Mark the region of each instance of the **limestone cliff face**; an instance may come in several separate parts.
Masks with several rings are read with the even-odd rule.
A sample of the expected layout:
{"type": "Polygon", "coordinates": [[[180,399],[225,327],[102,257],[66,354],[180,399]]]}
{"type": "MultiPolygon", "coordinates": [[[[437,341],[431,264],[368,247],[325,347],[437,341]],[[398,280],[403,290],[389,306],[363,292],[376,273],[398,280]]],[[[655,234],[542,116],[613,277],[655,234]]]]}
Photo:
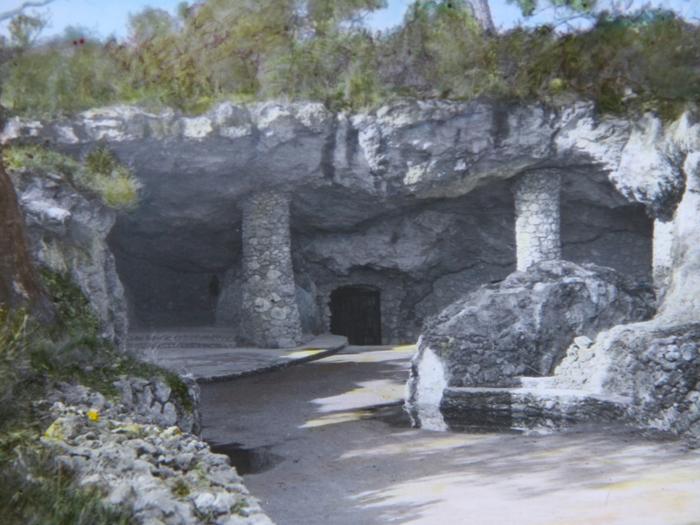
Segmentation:
{"type": "Polygon", "coordinates": [[[328,207],[305,207],[302,199],[296,204],[308,219],[322,217],[330,224],[377,215],[379,210],[363,209],[368,202],[385,201],[395,208],[408,201],[439,197],[456,198],[490,182],[508,179],[531,169],[558,168],[567,171],[604,172],[626,198],[643,203],[656,213],[667,216],[682,194],[681,158],[687,134],[697,133],[688,116],[667,127],[651,115],[634,122],[596,115],[592,105],[581,103],[557,112],[537,105],[508,107],[502,104],[414,101],[391,104],[368,114],[333,114],[317,103],[287,103],[269,102],[247,105],[221,104],[200,117],[186,117],[167,109],[157,114],[126,105],[86,111],[68,120],[45,122],[11,119],[4,130],[3,140],[46,140],[66,152],[85,152],[98,143],[107,144],[123,161],[136,167],[139,177],[160,197],[173,199],[150,212],[182,217],[185,210],[174,208],[176,203],[186,204],[188,213],[212,211],[214,205],[234,202],[263,187],[300,194],[314,188],[336,203],[353,197],[354,209],[339,215],[325,211],[328,207]]]}
{"type": "Polygon", "coordinates": [[[60,174],[44,177],[29,173],[17,173],[12,177],[18,196],[18,201],[25,218],[31,254],[38,265],[62,274],[68,274],[88,299],[102,326],[104,337],[120,345],[124,342],[127,330],[126,304],[122,285],[116,271],[114,258],[105,240],[116,220],[116,212],[105,207],[98,198],[80,193],[60,174]]]}
{"type": "Polygon", "coordinates": [[[11,180],[7,174],[3,165],[0,160],[0,308],[27,308],[33,310],[37,317],[42,317],[48,320],[51,316],[51,309],[47,299],[42,292],[36,272],[26,243],[23,217],[16,198],[16,193],[11,180]]]}
{"type": "MultiPolygon", "coordinates": [[[[110,255],[101,240],[107,235],[130,298],[130,315],[135,324],[145,326],[220,323],[233,324],[244,330],[265,318],[253,315],[256,306],[280,324],[278,341],[293,343],[301,331],[322,331],[330,328],[330,294],[339,287],[360,285],[381,291],[381,334],[384,342],[416,340],[425,320],[442,312],[453,320],[475,308],[465,297],[482,297],[476,289],[490,282],[493,290],[517,267],[526,272],[547,257],[611,267],[640,285],[654,278],[658,314],[646,322],[605,328],[646,317],[634,309],[615,311],[616,296],[603,324],[596,309],[581,335],[575,323],[558,345],[564,349],[571,338],[576,341],[563,358],[559,352],[539,373],[547,373],[562,358],[550,381],[563,387],[629,399],[628,414],[640,423],[678,431],[697,431],[700,393],[694,372],[699,361],[697,330],[700,319],[699,189],[700,126],[690,112],[670,124],[650,115],[631,120],[597,115],[590,104],[576,103],[564,109],[473,102],[403,101],[363,114],[333,114],[319,104],[270,102],[246,105],[223,103],[200,117],[121,106],[91,110],[71,118],[48,122],[11,119],[4,130],[3,141],[46,141],[62,151],[78,156],[103,143],[134,170],[144,187],[140,207],[117,218],[86,206],[44,182],[20,187],[20,197],[28,217],[36,255],[50,265],[74,269],[90,253],[81,283],[93,301],[104,307],[103,318],[120,319],[119,290],[110,255]],[[277,194],[285,209],[260,214],[260,194],[277,194]],[[267,262],[265,246],[256,246],[260,236],[244,232],[266,231],[276,255],[267,262]],[[283,276],[284,294],[268,293],[283,276]],[[282,232],[265,217],[284,217],[282,232]],[[52,240],[58,236],[64,242],[58,250],[52,240]],[[580,335],[589,336],[590,344],[582,345],[580,335]],[[539,187],[547,203],[533,193],[539,187]],[[251,274],[261,282],[251,287],[251,274]],[[97,233],[85,235],[88,225],[97,233]]],[[[426,336],[416,366],[417,389],[427,404],[439,409],[450,369],[470,370],[469,351],[435,352],[426,336]]],[[[532,348],[542,343],[533,331],[532,348]]],[[[566,274],[557,285],[569,286],[566,274]]]]}
{"type": "Polygon", "coordinates": [[[4,130],[4,141],[49,141],[55,148],[79,156],[99,144],[107,144],[144,184],[141,205],[131,213],[119,215],[109,239],[130,299],[132,321],[137,325],[232,323],[241,318],[242,254],[242,211],[252,195],[264,190],[284,194],[290,203],[291,245],[300,318],[307,330],[329,329],[329,295],[337,286],[367,284],[382,291],[382,333],[385,342],[416,340],[424,320],[484,283],[501,280],[514,270],[516,261],[513,192],[523,174],[544,170],[561,176],[561,245],[563,259],[609,266],[641,281],[652,277],[652,217],[669,220],[685,189],[684,157],[697,146],[698,127],[689,115],[667,126],[651,115],[635,121],[597,116],[591,104],[579,103],[557,111],[537,105],[513,106],[480,102],[404,101],[363,114],[333,114],[317,103],[283,103],[274,101],[247,105],[221,104],[202,116],[189,117],[170,110],[152,112],[129,106],[104,107],[52,122],[11,120],[4,130]]]}
{"type": "Polygon", "coordinates": [[[143,182],[141,205],[131,213],[119,215],[109,239],[130,300],[131,321],[142,326],[225,323],[240,321],[239,291],[242,285],[242,210],[251,195],[263,190],[284,194],[289,198],[292,253],[300,317],[306,330],[329,329],[329,295],[337,286],[363,284],[382,290],[382,334],[385,342],[411,341],[420,334],[423,320],[486,282],[504,279],[515,267],[513,184],[525,172],[544,169],[561,174],[561,234],[564,259],[610,266],[643,280],[651,277],[651,223],[643,209],[666,219],[684,187],[669,129],[650,116],[638,122],[597,117],[591,105],[581,103],[559,112],[539,106],[509,106],[477,102],[405,101],[362,114],[333,114],[319,104],[267,102],[247,105],[221,104],[202,116],[188,117],[167,109],[156,113],[126,105],[92,110],[53,123],[12,119],[4,130],[4,141],[46,141],[62,151],[80,156],[98,144],[106,144],[143,182]],[[643,166],[636,170],[634,161],[643,157],[643,166]]]}

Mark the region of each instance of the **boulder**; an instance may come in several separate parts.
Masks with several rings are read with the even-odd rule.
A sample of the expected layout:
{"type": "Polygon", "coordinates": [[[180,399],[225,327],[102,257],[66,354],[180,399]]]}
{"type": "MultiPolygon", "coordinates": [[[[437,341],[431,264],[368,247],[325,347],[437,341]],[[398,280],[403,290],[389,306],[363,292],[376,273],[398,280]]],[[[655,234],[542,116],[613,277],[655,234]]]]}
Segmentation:
{"type": "Polygon", "coordinates": [[[579,265],[564,261],[547,261],[534,266],[527,272],[515,272],[500,283],[483,286],[450,306],[437,316],[428,320],[422,336],[417,362],[421,359],[421,353],[430,348],[445,366],[448,386],[509,386],[519,384],[517,376],[530,375],[543,376],[551,373],[572,341],[579,336],[593,337],[602,330],[621,323],[649,318],[653,313],[654,298],[649,286],[631,281],[614,270],[589,264],[579,265]]]}
{"type": "Polygon", "coordinates": [[[446,429],[442,414],[444,392],[453,387],[516,387],[521,385],[520,376],[545,376],[551,374],[572,342],[592,337],[604,329],[623,323],[647,319],[653,315],[655,301],[650,286],[636,283],[611,269],[590,264],[580,265],[565,261],[548,261],[534,265],[526,272],[515,272],[500,283],[483,286],[447,308],[437,316],[427,321],[412,363],[406,403],[416,422],[427,428],[446,429]]]}

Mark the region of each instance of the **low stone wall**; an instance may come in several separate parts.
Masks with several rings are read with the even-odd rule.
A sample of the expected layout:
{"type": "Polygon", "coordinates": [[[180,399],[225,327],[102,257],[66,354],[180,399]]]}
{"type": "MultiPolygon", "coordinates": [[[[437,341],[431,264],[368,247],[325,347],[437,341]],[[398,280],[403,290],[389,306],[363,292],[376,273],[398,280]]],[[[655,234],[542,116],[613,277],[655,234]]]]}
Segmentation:
{"type": "MultiPolygon", "coordinates": [[[[84,387],[63,385],[54,396],[66,400],[54,402],[51,411],[55,419],[45,433],[42,443],[54,452],[56,461],[73,471],[82,486],[96,487],[103,493],[105,503],[132,512],[132,523],[154,525],[189,525],[202,524],[225,525],[266,525],[272,523],[262,511],[257,500],[248,493],[240,477],[230,465],[227,457],[212,453],[207,444],[176,426],[165,427],[144,422],[151,418],[162,421],[177,419],[169,409],[153,416],[157,406],[178,406],[164,383],[124,378],[117,383],[124,397],[124,402],[111,402],[99,394],[84,387]],[[153,405],[145,401],[153,396],[153,405]]],[[[186,427],[192,425],[192,419],[179,417],[177,422],[186,427]]]]}
{"type": "Polygon", "coordinates": [[[162,380],[148,380],[140,378],[123,378],[114,385],[119,389],[121,396],[121,401],[130,413],[140,421],[154,424],[166,427],[176,425],[183,431],[195,434],[199,434],[201,430],[201,414],[199,410],[199,388],[195,380],[189,376],[182,376],[181,379],[187,388],[187,392],[174,392],[172,387],[162,380]]]}
{"type": "MultiPolygon", "coordinates": [[[[555,391],[545,391],[539,392],[521,389],[446,388],[439,408],[446,428],[459,431],[474,431],[475,429],[513,431],[534,431],[563,430],[583,424],[591,424],[623,427],[627,420],[626,406],[623,399],[610,399],[600,396],[583,395],[577,392],[555,391]]],[[[413,413],[414,419],[421,416],[413,413]]]]}

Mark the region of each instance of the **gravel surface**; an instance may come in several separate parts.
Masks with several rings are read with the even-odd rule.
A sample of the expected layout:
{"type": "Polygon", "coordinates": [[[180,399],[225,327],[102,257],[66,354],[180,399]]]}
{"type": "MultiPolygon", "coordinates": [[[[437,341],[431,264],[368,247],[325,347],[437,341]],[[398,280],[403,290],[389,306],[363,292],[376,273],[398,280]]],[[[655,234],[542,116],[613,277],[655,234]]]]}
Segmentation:
{"type": "Polygon", "coordinates": [[[202,406],[205,438],[230,454],[243,472],[246,486],[261,500],[262,507],[278,525],[450,524],[491,525],[692,525],[700,522],[700,451],[686,451],[680,442],[647,440],[631,434],[594,431],[536,436],[511,433],[441,433],[409,428],[397,404],[402,399],[412,347],[349,347],[336,356],[286,370],[202,387],[202,406]]]}

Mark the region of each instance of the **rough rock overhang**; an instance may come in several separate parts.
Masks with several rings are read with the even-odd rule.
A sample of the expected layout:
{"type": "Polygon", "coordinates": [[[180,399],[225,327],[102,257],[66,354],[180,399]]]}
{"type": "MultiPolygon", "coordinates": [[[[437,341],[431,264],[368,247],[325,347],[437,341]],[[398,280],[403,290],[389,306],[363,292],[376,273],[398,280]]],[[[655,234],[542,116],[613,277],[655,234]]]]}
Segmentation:
{"type": "MultiPolygon", "coordinates": [[[[117,226],[140,234],[143,239],[167,236],[169,231],[189,238],[193,252],[202,241],[201,231],[207,230],[206,246],[218,235],[223,243],[240,222],[239,204],[248,195],[263,188],[291,192],[294,227],[349,230],[377,217],[431,199],[459,197],[489,183],[507,180],[529,170],[556,169],[567,175],[568,191],[582,194],[603,206],[620,206],[625,200],[644,204],[653,216],[669,217],[682,192],[685,179],[680,168],[687,152],[700,149],[700,128],[688,114],[668,126],[649,114],[635,121],[597,115],[591,104],[580,102],[558,111],[538,105],[506,105],[486,102],[402,101],[368,113],[330,113],[322,104],[309,102],[285,103],[272,101],[245,105],[222,103],[201,116],[189,117],[169,109],[153,112],[127,105],[88,110],[75,116],[45,122],[19,118],[9,119],[1,139],[5,142],[43,142],[66,153],[82,155],[98,144],[105,144],[131,167],[144,186],[139,208],[120,219],[117,226]],[[621,193],[618,197],[598,188],[607,178],[621,193]]],[[[212,258],[227,258],[226,254],[210,252],[212,258]]]]}

